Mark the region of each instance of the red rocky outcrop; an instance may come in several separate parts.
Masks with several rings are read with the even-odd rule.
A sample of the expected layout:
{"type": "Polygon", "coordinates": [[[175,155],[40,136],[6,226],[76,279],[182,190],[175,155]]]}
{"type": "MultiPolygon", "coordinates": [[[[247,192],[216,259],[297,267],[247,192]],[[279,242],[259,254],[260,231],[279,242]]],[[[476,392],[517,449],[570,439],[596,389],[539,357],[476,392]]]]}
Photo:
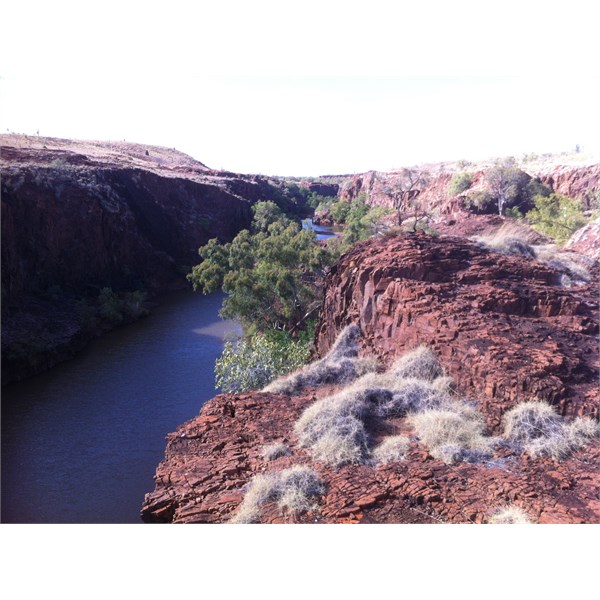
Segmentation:
{"type": "MultiPolygon", "coordinates": [[[[558,287],[558,273],[540,263],[498,255],[456,238],[436,238],[417,234],[364,242],[345,255],[330,274],[317,338],[318,351],[324,355],[345,323],[358,323],[362,331],[362,353],[378,355],[384,363],[419,343],[433,348],[462,393],[477,401],[487,420],[490,434],[497,427],[500,416],[509,407],[534,395],[555,403],[563,414],[598,415],[597,299],[594,285],[565,289],[558,287]]],[[[495,509],[509,503],[520,506],[538,523],[594,523],[600,521],[600,504],[598,500],[600,444],[597,440],[561,461],[537,458],[501,446],[488,463],[448,465],[433,458],[415,437],[405,419],[389,420],[386,431],[371,432],[376,444],[381,436],[400,433],[413,435],[406,459],[384,465],[348,465],[336,470],[314,462],[306,451],[297,447],[293,426],[304,408],[333,391],[322,387],[293,395],[260,393],[218,396],[204,405],[199,415],[168,436],[165,458],[157,468],[155,490],[146,495],[141,514],[146,522],[219,523],[229,521],[242,501],[245,486],[255,474],[284,469],[294,464],[310,464],[318,473],[327,487],[317,509],[300,516],[284,515],[273,504],[265,504],[261,519],[263,523],[483,523],[495,509]],[[293,454],[268,463],[261,457],[261,446],[279,442],[288,444],[293,454]]]]}
{"type": "Polygon", "coordinates": [[[325,354],[339,331],[348,323],[358,323],[363,333],[363,352],[377,355],[386,362],[419,344],[425,344],[435,351],[463,394],[480,399],[490,425],[496,426],[503,412],[518,402],[534,396],[556,405],[563,415],[598,415],[598,311],[597,282],[568,289],[560,287],[560,275],[550,267],[537,261],[489,252],[470,242],[456,238],[409,234],[404,237],[375,240],[360,244],[343,257],[328,276],[325,298],[317,331],[318,354],[325,354]]]}
{"type": "MultiPolygon", "coordinates": [[[[486,521],[495,509],[509,503],[521,506],[536,523],[594,523],[600,521],[600,504],[598,500],[600,444],[596,442],[578,451],[566,460],[560,462],[499,451],[490,463],[447,465],[434,458],[414,440],[405,460],[378,466],[348,464],[337,471],[321,464],[313,464],[305,451],[294,446],[293,424],[304,408],[317,399],[313,391],[293,396],[259,393],[218,396],[206,403],[198,417],[189,421],[168,436],[165,458],[156,469],[154,492],[146,494],[141,513],[144,522],[203,523],[225,523],[234,515],[244,496],[244,487],[255,474],[285,469],[294,464],[308,464],[313,466],[325,484],[325,493],[315,511],[297,516],[283,514],[273,505],[265,505],[261,517],[262,523],[481,523],[486,521]],[[261,457],[261,446],[277,442],[288,443],[292,450],[291,455],[268,462],[261,457]]],[[[390,425],[402,430],[402,423],[390,425]]]]}
{"type": "Polygon", "coordinates": [[[584,166],[552,165],[538,170],[537,175],[542,182],[550,186],[555,193],[578,199],[582,201],[586,210],[591,208],[590,201],[600,193],[600,164],[591,164],[584,166]]]}
{"type": "Polygon", "coordinates": [[[334,197],[338,195],[339,189],[339,185],[336,183],[314,182],[303,181],[299,183],[300,186],[306,188],[309,192],[317,194],[322,196],[329,197],[334,197]]]}
{"type": "Polygon", "coordinates": [[[577,231],[568,241],[565,246],[566,249],[585,255],[597,261],[600,261],[600,217],[577,231]]]}
{"type": "MultiPolygon", "coordinates": [[[[387,172],[371,171],[346,177],[340,188],[338,196],[341,200],[351,201],[360,194],[364,194],[369,205],[391,208],[399,206],[402,211],[410,213],[411,207],[409,201],[418,196],[420,207],[432,214],[447,215],[465,209],[464,198],[451,196],[448,192],[448,188],[454,174],[458,172],[469,172],[472,177],[472,184],[468,190],[464,192],[465,196],[477,192],[490,191],[485,179],[486,172],[493,166],[494,162],[484,162],[460,168],[454,163],[445,163],[417,166],[412,168],[413,178],[417,175],[422,175],[427,182],[423,185],[416,185],[410,194],[402,194],[402,190],[407,190],[410,186],[402,169],[387,172]]],[[[560,164],[561,156],[538,163],[524,163],[519,167],[529,176],[549,186],[553,192],[581,200],[587,210],[591,207],[590,201],[600,193],[600,164],[592,162],[580,165],[568,164],[560,164]]]]}

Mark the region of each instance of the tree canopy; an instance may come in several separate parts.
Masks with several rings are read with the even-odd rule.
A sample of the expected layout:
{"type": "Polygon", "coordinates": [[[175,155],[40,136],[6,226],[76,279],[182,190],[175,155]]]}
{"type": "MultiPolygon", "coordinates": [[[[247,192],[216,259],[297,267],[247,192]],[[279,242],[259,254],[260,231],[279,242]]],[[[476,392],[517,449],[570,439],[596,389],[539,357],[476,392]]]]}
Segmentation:
{"type": "MultiPolygon", "coordinates": [[[[533,198],[537,195],[548,196],[551,190],[545,185],[533,178],[525,172],[518,168],[516,160],[512,157],[498,161],[486,174],[485,178],[491,192],[491,196],[495,201],[499,216],[505,214],[506,209],[512,209],[516,208],[523,212],[530,210],[533,206],[533,198]]],[[[486,212],[485,208],[482,212],[486,212]]]]}
{"type": "Polygon", "coordinates": [[[300,227],[297,223],[281,220],[268,223],[275,212],[269,203],[257,203],[253,225],[254,235],[246,230],[241,231],[230,244],[220,244],[215,238],[198,250],[203,262],[196,266],[188,277],[196,290],[210,293],[221,288],[227,295],[220,312],[223,317],[239,319],[251,331],[285,330],[293,332],[302,327],[306,319],[320,302],[319,280],[324,274],[324,269],[334,261],[332,253],[317,243],[314,232],[300,227]]]}
{"type": "Polygon", "coordinates": [[[584,214],[581,201],[554,193],[547,197],[539,195],[534,198],[535,208],[527,213],[526,217],[534,229],[553,238],[558,244],[563,244],[580,228],[586,224],[588,220],[584,214]]]}

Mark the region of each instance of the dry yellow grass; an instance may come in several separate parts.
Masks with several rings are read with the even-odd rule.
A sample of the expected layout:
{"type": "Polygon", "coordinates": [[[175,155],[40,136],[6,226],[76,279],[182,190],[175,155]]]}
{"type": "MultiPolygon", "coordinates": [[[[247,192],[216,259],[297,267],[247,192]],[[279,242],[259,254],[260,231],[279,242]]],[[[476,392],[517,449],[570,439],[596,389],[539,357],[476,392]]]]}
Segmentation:
{"type": "Polygon", "coordinates": [[[434,409],[410,415],[409,420],[421,442],[427,446],[432,456],[450,464],[460,461],[478,461],[490,456],[493,449],[494,439],[484,435],[484,423],[481,414],[464,404],[456,407],[453,411],[452,406],[445,409],[434,409]]]}
{"type": "Polygon", "coordinates": [[[377,361],[371,358],[359,358],[357,339],[361,332],[357,325],[351,324],[342,330],[328,354],[323,358],[314,362],[291,374],[275,380],[262,390],[266,392],[292,394],[307,386],[315,386],[337,384],[347,384],[368,372],[376,370],[377,366],[377,361]]]}
{"type": "Polygon", "coordinates": [[[390,436],[384,439],[378,446],[374,448],[372,454],[374,464],[386,464],[390,462],[397,462],[403,460],[409,448],[410,444],[409,437],[402,435],[390,436]]]}
{"type": "Polygon", "coordinates": [[[520,508],[514,505],[507,505],[497,510],[488,520],[488,524],[531,524],[532,522],[527,514],[520,508]]]}
{"type": "Polygon", "coordinates": [[[235,514],[230,520],[230,524],[248,524],[260,522],[261,506],[270,501],[276,501],[279,508],[284,512],[290,514],[295,514],[306,511],[316,506],[316,499],[325,492],[323,482],[313,469],[305,465],[296,465],[279,472],[256,475],[251,481],[243,500],[235,514]]]}
{"type": "Polygon", "coordinates": [[[553,407],[544,402],[530,401],[518,405],[503,415],[504,437],[514,445],[525,450],[532,456],[549,456],[556,460],[566,457],[573,451],[583,446],[600,433],[600,427],[597,422],[586,418],[580,417],[568,424],[555,411],[553,407]]]}

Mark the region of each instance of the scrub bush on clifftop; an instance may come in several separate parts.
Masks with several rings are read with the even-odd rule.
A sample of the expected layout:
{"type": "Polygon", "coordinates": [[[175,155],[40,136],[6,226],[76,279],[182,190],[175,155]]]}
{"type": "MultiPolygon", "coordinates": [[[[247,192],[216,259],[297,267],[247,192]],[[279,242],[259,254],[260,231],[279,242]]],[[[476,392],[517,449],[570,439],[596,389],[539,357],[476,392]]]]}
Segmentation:
{"type": "Polygon", "coordinates": [[[307,336],[301,336],[299,340],[294,340],[288,335],[283,332],[271,332],[267,334],[258,334],[250,338],[243,338],[234,343],[226,342],[221,357],[217,359],[215,365],[216,387],[227,393],[238,393],[262,388],[276,377],[290,372],[305,364],[309,357],[310,351],[310,342],[307,336]]]}
{"type": "Polygon", "coordinates": [[[552,194],[547,197],[540,195],[535,196],[534,201],[535,207],[526,214],[526,218],[537,231],[554,239],[557,244],[564,244],[575,232],[586,224],[589,220],[584,214],[584,209],[581,201],[557,194],[552,194]]]}
{"type": "Polygon", "coordinates": [[[294,393],[307,386],[314,386],[326,384],[343,384],[348,383],[367,372],[376,369],[376,363],[370,359],[357,358],[358,348],[357,339],[361,330],[355,325],[349,325],[339,335],[335,343],[329,352],[324,358],[307,365],[300,370],[287,377],[279,379],[265,387],[263,391],[275,393],[294,393]]]}
{"type": "Polygon", "coordinates": [[[247,524],[260,522],[261,506],[268,502],[277,502],[278,507],[288,514],[297,514],[309,510],[315,506],[317,498],[324,493],[324,484],[316,472],[308,466],[298,465],[294,466],[279,472],[256,475],[250,482],[244,498],[237,511],[229,522],[233,524],[247,524]]]}
{"type": "Polygon", "coordinates": [[[456,196],[464,192],[471,187],[473,181],[471,173],[464,172],[462,173],[458,173],[453,176],[449,184],[448,189],[448,193],[452,196],[456,196]]]}
{"type": "Polygon", "coordinates": [[[549,456],[557,460],[565,457],[572,451],[582,447],[600,433],[600,427],[598,423],[590,419],[580,417],[567,424],[555,411],[553,407],[544,402],[531,401],[519,404],[503,415],[504,435],[505,439],[518,448],[522,448],[532,456],[549,456]]]}

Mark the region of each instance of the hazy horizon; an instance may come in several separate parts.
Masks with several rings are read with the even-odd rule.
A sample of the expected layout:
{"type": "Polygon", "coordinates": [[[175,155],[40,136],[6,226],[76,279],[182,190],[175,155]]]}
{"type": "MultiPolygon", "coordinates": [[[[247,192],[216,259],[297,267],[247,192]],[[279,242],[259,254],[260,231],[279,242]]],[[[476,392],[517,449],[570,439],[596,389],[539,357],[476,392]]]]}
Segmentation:
{"type": "Polygon", "coordinates": [[[73,78],[5,77],[0,80],[2,103],[0,131],[78,140],[119,141],[175,148],[214,169],[279,176],[315,176],[389,170],[403,166],[461,160],[478,161],[496,157],[569,152],[578,146],[583,152],[598,153],[600,84],[596,78],[508,77],[445,77],[132,77],[95,77],[73,78]],[[551,93],[566,88],[579,90],[576,94],[551,93]]]}

